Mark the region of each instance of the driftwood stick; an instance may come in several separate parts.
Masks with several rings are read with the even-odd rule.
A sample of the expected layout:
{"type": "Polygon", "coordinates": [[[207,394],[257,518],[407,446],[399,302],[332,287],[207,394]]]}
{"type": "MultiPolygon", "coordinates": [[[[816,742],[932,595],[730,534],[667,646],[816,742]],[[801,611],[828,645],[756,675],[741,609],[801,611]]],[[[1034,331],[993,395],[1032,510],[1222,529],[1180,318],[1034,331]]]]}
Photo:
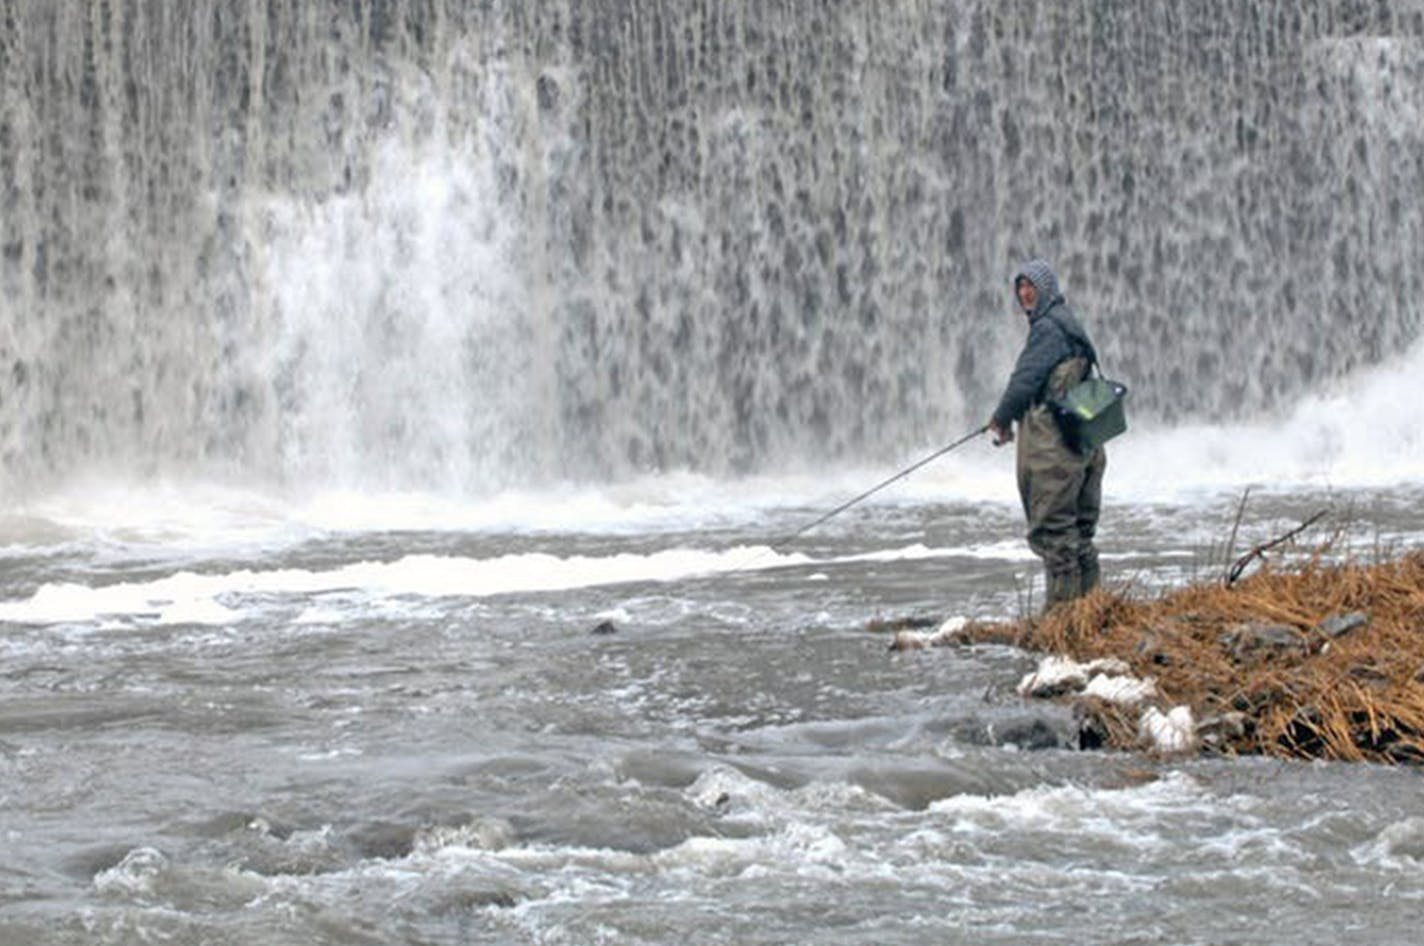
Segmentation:
{"type": "Polygon", "coordinates": [[[1248,485],[1244,490],[1238,505],[1232,528],[1223,557],[1224,560],[1230,560],[1235,550],[1235,543],[1251,489],[1248,485]]]}
{"type": "Polygon", "coordinates": [[[1288,541],[1303,532],[1328,513],[1329,509],[1322,509],[1304,521],[1296,528],[1272,540],[1256,545],[1236,561],[1231,568],[1225,580],[1225,587],[1229,588],[1233,586],[1247,566],[1255,559],[1263,556],[1265,552],[1288,541]]]}

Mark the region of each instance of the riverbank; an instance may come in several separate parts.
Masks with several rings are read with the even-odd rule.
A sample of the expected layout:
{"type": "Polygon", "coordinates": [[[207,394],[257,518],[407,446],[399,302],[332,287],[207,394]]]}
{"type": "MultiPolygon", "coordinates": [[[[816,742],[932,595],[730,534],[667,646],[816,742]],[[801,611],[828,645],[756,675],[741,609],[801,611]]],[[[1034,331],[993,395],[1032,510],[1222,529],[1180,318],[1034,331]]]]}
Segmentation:
{"type": "Polygon", "coordinates": [[[896,635],[896,648],[945,643],[1005,643],[1046,655],[1037,670],[1018,687],[1026,697],[1074,700],[1081,746],[1415,764],[1424,763],[1424,552],[1415,552],[1375,565],[1331,565],[1318,561],[1284,570],[1264,569],[1232,586],[1202,583],[1150,598],[1101,590],[1039,618],[1007,623],[965,623],[915,638],[913,630],[896,635]]]}

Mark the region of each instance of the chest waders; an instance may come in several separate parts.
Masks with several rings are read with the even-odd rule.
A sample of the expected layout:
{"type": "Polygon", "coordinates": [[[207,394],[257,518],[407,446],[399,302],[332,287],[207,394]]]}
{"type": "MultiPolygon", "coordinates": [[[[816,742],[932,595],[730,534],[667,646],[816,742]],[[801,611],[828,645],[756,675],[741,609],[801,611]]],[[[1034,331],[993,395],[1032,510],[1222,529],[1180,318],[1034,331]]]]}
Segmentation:
{"type": "MultiPolygon", "coordinates": [[[[1017,443],[1016,469],[1019,492],[1027,522],[1027,539],[1031,550],[1044,562],[1046,577],[1046,607],[1072,600],[1096,587],[1099,579],[1098,552],[1093,542],[1101,509],[1102,482],[1107,458],[1102,446],[1082,454],[1068,445],[1051,409],[1041,401],[1030,408],[1022,418],[1017,443]]],[[[1088,374],[1088,359],[1074,356],[1059,363],[1050,374],[1044,393],[1045,399],[1059,397],[1088,374]]]]}

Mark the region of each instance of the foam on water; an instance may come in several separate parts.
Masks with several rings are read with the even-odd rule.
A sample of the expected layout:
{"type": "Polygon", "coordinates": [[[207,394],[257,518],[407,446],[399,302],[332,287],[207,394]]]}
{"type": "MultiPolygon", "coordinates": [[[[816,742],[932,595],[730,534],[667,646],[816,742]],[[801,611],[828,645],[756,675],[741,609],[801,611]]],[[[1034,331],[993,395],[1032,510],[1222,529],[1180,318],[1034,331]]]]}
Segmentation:
{"type": "Polygon", "coordinates": [[[1300,400],[1284,418],[1236,426],[1217,426],[1209,417],[1194,425],[1146,432],[1145,436],[1125,438],[1119,451],[1122,469],[1114,470],[1120,488],[1134,498],[1172,496],[1202,489],[1238,490],[1246,485],[1263,484],[1290,487],[1372,488],[1424,483],[1424,431],[1420,427],[1421,410],[1414,392],[1424,364],[1424,344],[1415,344],[1408,352],[1380,367],[1362,371],[1340,383],[1300,400]]]}
{"type": "Polygon", "coordinates": [[[1377,865],[1396,871],[1416,873],[1424,866],[1424,817],[1410,817],[1386,827],[1376,838],[1353,849],[1351,855],[1360,865],[1377,865]]]}
{"type": "Polygon", "coordinates": [[[672,846],[649,852],[579,845],[519,841],[504,829],[492,840],[483,823],[427,835],[405,859],[366,862],[315,877],[284,876],[268,879],[270,894],[280,900],[320,886],[330,896],[359,890],[404,901],[431,887],[455,881],[517,893],[506,917],[533,931],[561,922],[575,906],[582,912],[602,910],[646,912],[669,898],[694,905],[710,897],[730,897],[743,910],[772,898],[780,905],[802,898],[824,910],[827,885],[840,897],[890,898],[890,889],[914,902],[917,890],[934,891],[939,903],[961,891],[996,890],[997,897],[974,896],[959,905],[966,915],[1007,923],[1035,909],[1036,898],[1053,889],[1101,903],[1104,894],[1131,898],[1149,895],[1164,882],[1164,868],[1175,883],[1193,880],[1210,887],[1235,870],[1267,887],[1286,886],[1308,891],[1293,868],[1310,860],[1283,830],[1256,815],[1252,798],[1222,797],[1180,772],[1148,784],[1125,788],[1040,787],[1005,796],[963,795],[945,799],[922,811],[903,811],[853,785],[818,780],[796,788],[779,788],[722,765],[706,771],[682,793],[693,805],[714,811],[729,830],[697,833],[672,846]],[[1197,843],[1183,847],[1179,832],[1191,832],[1197,843]]]}
{"type": "Polygon", "coordinates": [[[1223,801],[1183,772],[1136,787],[1113,789],[1092,789],[1076,786],[1040,786],[1002,797],[959,795],[931,803],[930,810],[948,819],[954,833],[991,836],[1002,831],[1045,833],[1090,848],[1097,842],[1120,843],[1147,848],[1165,842],[1158,829],[1165,820],[1220,822],[1228,815],[1251,821],[1250,812],[1232,813],[1223,807],[1223,801]]]}
{"type": "MultiPolygon", "coordinates": [[[[654,942],[714,920],[729,941],[779,943],[786,925],[804,914],[837,942],[959,941],[965,928],[993,943],[1062,938],[1064,914],[1076,917],[1078,932],[1132,930],[1134,940],[1225,941],[1240,917],[1214,915],[1242,907],[1241,889],[1293,932],[1324,909],[1350,909],[1362,883],[1397,876],[1407,898],[1417,886],[1407,882],[1418,866],[1420,819],[1367,818],[1349,851],[1331,852],[1292,813],[1333,807],[1329,799],[1224,791],[1181,771],[1129,788],[1062,784],[1002,794],[958,794],[917,810],[904,809],[833,777],[782,788],[728,766],[713,765],[679,793],[689,806],[688,837],[651,850],[530,838],[502,819],[483,817],[418,832],[407,853],[387,856],[344,857],[338,831],[328,826],[263,840],[277,848],[271,855],[215,869],[200,856],[172,857],[142,846],[94,877],[94,888],[107,902],[138,910],[148,919],[177,915],[196,894],[262,920],[341,903],[328,922],[358,932],[372,922],[461,923],[462,941],[654,942]],[[1371,874],[1335,877],[1327,863],[1342,857],[1371,874]]],[[[644,786],[624,782],[618,794],[630,806],[649,802],[644,786]]]]}
{"type": "MultiPolygon", "coordinates": [[[[361,561],[330,569],[246,569],[217,573],[178,572],[155,580],[91,585],[69,581],[45,583],[27,598],[0,603],[0,621],[39,625],[99,622],[102,627],[136,621],[145,624],[230,624],[249,615],[242,602],[255,596],[287,595],[306,596],[348,593],[363,606],[399,598],[476,598],[502,594],[546,592],[644,582],[666,583],[743,571],[865,562],[915,561],[951,557],[1026,559],[1027,551],[998,545],[933,548],[918,544],[868,553],[816,559],[801,553],[783,553],[766,546],[735,546],[721,550],[675,547],[644,554],[622,553],[600,556],[563,556],[545,553],[529,553],[483,558],[416,554],[389,561],[361,561]]],[[[304,611],[299,624],[333,620],[341,615],[340,605],[328,598],[304,611]]]]}

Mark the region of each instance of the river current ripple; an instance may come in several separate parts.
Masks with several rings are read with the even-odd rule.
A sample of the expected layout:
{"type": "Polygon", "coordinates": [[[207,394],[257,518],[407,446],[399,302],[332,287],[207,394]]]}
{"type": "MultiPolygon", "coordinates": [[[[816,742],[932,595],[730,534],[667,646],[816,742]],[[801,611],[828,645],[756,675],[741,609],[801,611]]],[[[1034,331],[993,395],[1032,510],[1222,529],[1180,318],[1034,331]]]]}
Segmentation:
{"type": "MultiPolygon", "coordinates": [[[[1424,891],[1424,805],[1417,771],[1244,759],[1174,759],[1017,746],[1003,736],[1028,712],[1013,688],[1035,659],[999,646],[892,654],[865,622],[877,617],[1015,616],[1030,604],[1036,568],[1017,541],[1012,507],[870,503],[773,552],[764,543],[809,512],[783,509],[774,522],[624,533],[415,530],[317,534],[287,545],[163,555],[109,538],[42,535],[8,545],[0,574],[0,825],[0,942],[37,944],[587,944],[1254,943],[1414,943],[1424,891]]],[[[1225,496],[1211,504],[1142,504],[1115,509],[1104,543],[1109,579],[1146,587],[1212,573],[1234,511],[1225,496]]],[[[1367,555],[1418,540],[1417,499],[1384,491],[1352,498],[1353,529],[1367,555]]],[[[1241,533],[1259,538],[1314,509],[1322,497],[1295,493],[1254,502],[1241,533]]]]}

